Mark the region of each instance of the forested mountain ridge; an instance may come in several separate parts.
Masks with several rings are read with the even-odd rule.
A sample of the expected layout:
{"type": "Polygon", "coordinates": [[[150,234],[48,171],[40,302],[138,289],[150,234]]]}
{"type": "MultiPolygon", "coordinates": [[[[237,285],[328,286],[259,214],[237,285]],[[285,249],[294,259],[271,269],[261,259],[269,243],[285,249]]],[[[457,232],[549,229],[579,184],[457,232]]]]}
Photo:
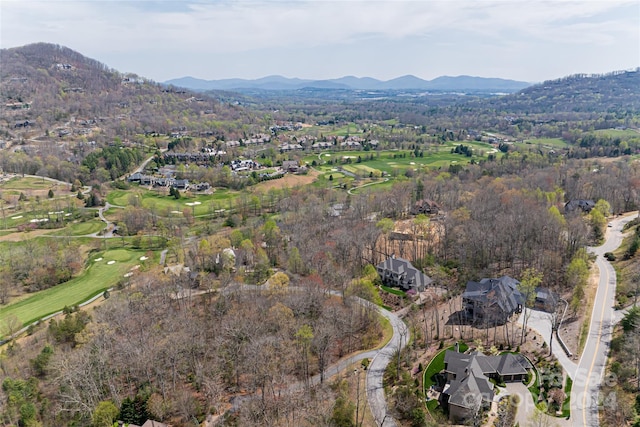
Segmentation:
{"type": "Polygon", "coordinates": [[[508,95],[495,100],[491,104],[496,107],[513,112],[547,113],[562,112],[619,112],[623,111],[634,112],[640,111],[640,68],[630,71],[620,71],[599,75],[578,74],[544,82],[524,89],[515,94],[508,95]]]}
{"type": "Polygon", "coordinates": [[[234,120],[245,113],[239,109],[222,105],[211,97],[200,95],[196,98],[187,90],[166,88],[152,81],[133,74],[121,73],[66,47],[44,43],[37,43],[21,47],[0,50],[0,99],[2,107],[0,117],[0,137],[10,140],[19,136],[31,139],[34,135],[19,135],[25,130],[48,132],[58,131],[58,136],[80,134],[100,142],[106,141],[116,135],[122,138],[130,138],[139,133],[150,132],[166,133],[188,127],[195,131],[212,130],[215,120],[234,120]]]}
{"type": "Polygon", "coordinates": [[[145,135],[157,135],[165,137],[187,135],[208,135],[216,137],[233,134],[254,119],[243,107],[223,103],[208,95],[198,95],[183,89],[167,88],[148,79],[129,73],[121,73],[66,47],[44,43],[37,43],[21,47],[0,50],[0,146],[8,150],[0,152],[0,168],[6,171],[42,175],[71,182],[76,178],[86,183],[90,179],[98,179],[93,171],[84,171],[79,167],[87,155],[97,149],[116,142],[140,148],[155,142],[145,139],[145,135]]]}

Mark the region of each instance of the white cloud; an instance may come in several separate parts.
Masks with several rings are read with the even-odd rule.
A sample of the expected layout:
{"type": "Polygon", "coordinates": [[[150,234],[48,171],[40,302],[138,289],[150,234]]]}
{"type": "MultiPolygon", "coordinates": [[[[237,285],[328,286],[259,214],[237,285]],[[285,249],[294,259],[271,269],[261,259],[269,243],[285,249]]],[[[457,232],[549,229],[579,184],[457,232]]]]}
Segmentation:
{"type": "MultiPolygon", "coordinates": [[[[437,61],[447,61],[446,50],[436,48],[452,43],[458,51],[473,52],[491,51],[492,55],[505,55],[503,62],[520,50],[536,56],[563,57],[554,53],[565,52],[577,46],[587,47],[596,54],[602,49],[617,49],[627,62],[638,64],[640,33],[638,22],[639,5],[637,1],[532,1],[520,0],[432,1],[226,1],[204,2],[168,1],[30,1],[4,0],[0,3],[1,47],[15,46],[38,41],[47,41],[66,45],[99,60],[106,56],[114,58],[119,54],[124,58],[136,58],[139,64],[151,59],[192,56],[181,73],[172,65],[179,75],[190,74],[188,67],[204,69],[206,58],[233,58],[250,66],[251,56],[263,58],[263,65],[278,66],[284,74],[289,61],[301,61],[314,64],[332,59],[314,57],[313,50],[330,48],[334,50],[375,51],[375,46],[386,46],[388,54],[409,53],[409,47],[423,46],[426,51],[440,55],[437,61]],[[272,52],[277,49],[298,52],[295,58],[268,58],[256,52],[272,52]]],[[[140,70],[128,69],[144,75],[150,69],[154,78],[162,73],[150,66],[140,70]]],[[[346,64],[341,64],[342,69],[327,78],[349,73],[346,64]]],[[[588,65],[588,58],[565,58],[571,60],[588,65]]],[[[469,70],[460,70],[459,74],[474,74],[469,70]]],[[[352,59],[367,62],[366,57],[352,59]]],[[[610,67],[615,70],[622,62],[610,67]]]]}

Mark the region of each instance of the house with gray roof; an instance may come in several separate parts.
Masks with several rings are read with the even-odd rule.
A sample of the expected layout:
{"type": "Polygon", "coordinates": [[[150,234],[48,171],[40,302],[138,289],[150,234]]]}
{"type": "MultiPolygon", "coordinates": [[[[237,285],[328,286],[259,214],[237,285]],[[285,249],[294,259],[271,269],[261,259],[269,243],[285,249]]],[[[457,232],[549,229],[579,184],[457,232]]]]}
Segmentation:
{"type": "Polygon", "coordinates": [[[507,353],[497,356],[488,356],[478,352],[466,354],[449,350],[445,351],[445,367],[444,371],[447,381],[440,396],[440,404],[448,411],[450,420],[454,422],[460,422],[475,416],[481,408],[488,408],[494,396],[494,386],[490,379],[500,382],[519,382],[526,378],[528,370],[533,368],[530,363],[523,355],[507,353]]]}
{"type": "Polygon", "coordinates": [[[574,199],[566,203],[564,207],[566,213],[573,212],[579,209],[583,212],[588,213],[594,208],[596,203],[590,199],[574,199]]]}
{"type": "Polygon", "coordinates": [[[388,286],[398,287],[405,291],[412,290],[418,292],[422,291],[428,286],[433,283],[433,280],[414,267],[408,260],[401,258],[397,258],[392,256],[375,267],[380,276],[383,283],[388,286]]]}
{"type": "Polygon", "coordinates": [[[523,307],[524,302],[524,298],[518,289],[519,281],[508,276],[504,276],[499,278],[483,278],[480,282],[468,281],[465,291],[462,295],[464,313],[466,318],[474,323],[497,324],[503,324],[515,313],[520,313],[523,307]]]}

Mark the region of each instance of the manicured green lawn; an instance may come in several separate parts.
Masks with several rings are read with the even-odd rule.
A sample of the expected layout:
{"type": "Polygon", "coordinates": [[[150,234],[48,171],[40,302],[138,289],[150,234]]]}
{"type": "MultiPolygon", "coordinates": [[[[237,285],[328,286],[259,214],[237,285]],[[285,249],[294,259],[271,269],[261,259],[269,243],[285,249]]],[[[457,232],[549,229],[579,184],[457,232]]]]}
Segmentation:
{"type": "Polygon", "coordinates": [[[528,387],[528,389],[531,393],[535,404],[536,402],[537,404],[540,390],[539,376],[536,370],[534,369],[530,371],[532,372],[532,374],[536,377],[534,382],[532,386],[528,387]]]}
{"type": "Polygon", "coordinates": [[[612,138],[617,138],[626,139],[635,137],[640,139],[640,132],[635,131],[631,129],[625,129],[623,130],[619,129],[615,129],[604,129],[596,130],[595,133],[604,136],[608,136],[612,138]]]}
{"type": "MultiPolygon", "coordinates": [[[[423,383],[423,387],[426,395],[426,390],[430,387],[435,384],[435,375],[442,371],[444,368],[444,358],[446,350],[455,350],[455,345],[450,347],[442,350],[436,354],[427,367],[424,372],[423,383]]],[[[459,351],[462,352],[466,351],[468,348],[467,344],[461,342],[459,345],[459,351]]]]}
{"type": "Polygon", "coordinates": [[[223,208],[228,210],[230,202],[232,205],[240,192],[224,189],[218,189],[211,195],[200,194],[188,196],[183,192],[181,192],[182,197],[179,200],[157,191],[149,190],[135,186],[128,190],[116,190],[112,191],[107,195],[107,199],[110,204],[124,207],[129,206],[136,196],[140,198],[142,206],[146,208],[156,208],[161,215],[164,212],[182,212],[188,208],[195,216],[210,214],[213,210],[223,208]]]}
{"type": "Polygon", "coordinates": [[[569,145],[560,138],[537,138],[525,140],[525,143],[528,144],[538,145],[539,144],[543,146],[549,146],[555,148],[564,148],[569,145]]]}
{"type": "Polygon", "coordinates": [[[392,294],[404,297],[406,295],[405,292],[402,291],[398,289],[392,288],[382,285],[381,288],[385,291],[392,294]]]}
{"type": "Polygon", "coordinates": [[[48,180],[44,180],[40,178],[26,177],[15,177],[4,183],[0,187],[4,189],[24,190],[35,189],[47,189],[52,187],[54,183],[48,180]]]}
{"type": "Polygon", "coordinates": [[[0,318],[5,319],[10,315],[15,315],[24,324],[28,324],[50,314],[61,310],[66,306],[72,306],[80,303],[94,296],[115,285],[132,266],[142,262],[138,259],[145,253],[141,251],[136,251],[121,249],[112,249],[103,253],[93,254],[88,268],[78,277],[59,285],[36,293],[17,302],[0,308],[0,318]],[[112,264],[107,263],[111,261],[116,261],[112,264]],[[99,258],[103,259],[99,261],[94,261],[99,258]]]}
{"type": "Polygon", "coordinates": [[[391,175],[396,173],[402,174],[408,169],[416,169],[427,168],[431,169],[446,168],[451,164],[458,163],[464,165],[468,163],[473,159],[479,160],[480,156],[467,157],[463,155],[451,153],[452,149],[461,144],[472,147],[477,153],[481,152],[485,155],[494,149],[491,145],[473,141],[452,142],[431,148],[423,152],[423,157],[414,157],[412,151],[349,151],[323,152],[319,160],[318,153],[305,156],[303,161],[311,165],[313,161],[320,164],[315,167],[326,174],[333,168],[340,167],[355,174],[368,176],[370,172],[377,173],[385,172],[391,175]],[[341,163],[344,158],[351,158],[351,163],[341,163]],[[325,164],[330,160],[334,161],[333,165],[325,164]],[[360,156],[361,162],[356,161],[360,156]],[[371,155],[374,159],[369,159],[371,155]]]}
{"type": "Polygon", "coordinates": [[[92,220],[84,222],[79,222],[68,225],[65,229],[59,230],[51,235],[68,236],[66,235],[75,236],[81,236],[90,234],[98,232],[104,229],[106,225],[100,220],[92,220]]]}

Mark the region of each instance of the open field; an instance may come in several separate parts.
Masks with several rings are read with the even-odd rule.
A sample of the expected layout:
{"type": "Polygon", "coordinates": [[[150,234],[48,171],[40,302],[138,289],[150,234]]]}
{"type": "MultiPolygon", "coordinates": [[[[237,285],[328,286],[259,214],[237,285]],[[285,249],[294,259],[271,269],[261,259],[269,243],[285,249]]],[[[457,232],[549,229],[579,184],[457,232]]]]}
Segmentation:
{"type": "Polygon", "coordinates": [[[4,195],[18,196],[21,192],[31,198],[37,196],[46,199],[48,195],[49,190],[53,190],[55,198],[72,196],[70,192],[71,184],[62,183],[45,179],[27,176],[23,177],[19,176],[15,176],[5,181],[5,180],[0,181],[0,189],[4,195]]]}
{"type": "Polygon", "coordinates": [[[318,178],[318,172],[311,170],[305,175],[299,175],[285,174],[282,178],[278,179],[261,182],[249,188],[249,191],[255,192],[256,191],[267,191],[273,189],[277,189],[307,185],[312,183],[318,178]]]}
{"type": "Polygon", "coordinates": [[[636,130],[630,129],[600,129],[593,132],[601,136],[607,136],[613,138],[627,139],[635,137],[636,138],[640,138],[640,132],[636,130]]]}
{"type": "Polygon", "coordinates": [[[162,212],[182,212],[187,208],[196,216],[210,214],[214,209],[228,208],[240,194],[240,192],[224,189],[216,189],[215,193],[209,194],[188,195],[181,192],[182,197],[177,199],[156,191],[143,188],[134,188],[130,190],[115,190],[110,192],[107,196],[108,202],[113,205],[126,207],[134,203],[139,203],[146,208],[156,208],[162,215],[162,212]],[[135,201],[136,196],[142,201],[135,201]]]}
{"type": "Polygon", "coordinates": [[[462,165],[467,164],[473,159],[477,160],[489,152],[496,152],[490,144],[475,142],[466,142],[461,144],[473,148],[474,154],[471,158],[461,154],[450,153],[452,149],[461,143],[450,143],[431,148],[423,153],[423,157],[415,157],[412,151],[350,151],[328,152],[313,154],[304,157],[303,161],[310,165],[315,161],[317,165],[313,167],[321,173],[320,178],[328,179],[329,175],[333,175],[333,180],[340,179],[344,182],[352,180],[354,176],[363,178],[372,177],[380,177],[384,174],[393,177],[405,174],[407,170],[434,170],[445,169],[452,165],[458,164],[462,165]],[[346,177],[344,171],[348,175],[355,175],[346,177]]]}
{"type": "Polygon", "coordinates": [[[557,148],[564,148],[569,145],[560,138],[533,138],[535,139],[530,139],[524,140],[525,144],[540,145],[548,147],[557,148]]]}
{"type": "Polygon", "coordinates": [[[122,249],[113,249],[97,254],[93,254],[88,268],[79,276],[69,281],[51,288],[35,293],[23,299],[0,308],[0,318],[5,319],[14,314],[22,324],[28,324],[47,315],[61,310],[66,306],[72,306],[82,302],[117,284],[122,279],[124,274],[133,266],[140,263],[139,258],[145,252],[122,249]]]}
{"type": "Polygon", "coordinates": [[[58,236],[82,236],[91,234],[99,232],[105,228],[105,223],[100,220],[97,219],[84,222],[75,222],[62,229],[56,231],[50,234],[58,236]]]}

